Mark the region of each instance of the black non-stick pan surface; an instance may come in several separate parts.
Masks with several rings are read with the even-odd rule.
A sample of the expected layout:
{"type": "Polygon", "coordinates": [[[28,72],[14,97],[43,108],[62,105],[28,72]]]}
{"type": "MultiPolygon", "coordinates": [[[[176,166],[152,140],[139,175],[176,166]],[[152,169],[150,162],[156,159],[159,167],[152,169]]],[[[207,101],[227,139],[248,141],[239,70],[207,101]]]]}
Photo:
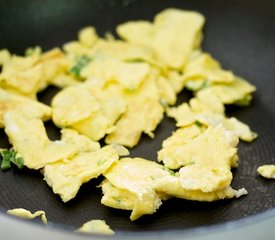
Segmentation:
{"type": "MultiPolygon", "coordinates": [[[[227,109],[228,115],[232,115],[250,125],[259,135],[257,140],[249,144],[241,142],[239,146],[240,166],[234,171],[233,187],[240,188],[245,187],[249,194],[239,199],[226,200],[209,203],[204,203],[179,199],[166,200],[155,214],[143,217],[133,223],[129,219],[130,212],[109,208],[100,204],[102,194],[100,189],[96,187],[102,179],[96,179],[82,186],[76,198],[65,204],[52,191],[43,180],[42,176],[39,172],[25,169],[19,170],[14,167],[10,171],[0,172],[0,207],[3,212],[12,208],[22,207],[31,210],[45,210],[48,218],[54,225],[64,228],[75,229],[86,221],[93,219],[104,219],[116,232],[154,232],[166,230],[184,233],[188,229],[225,223],[229,221],[235,221],[267,211],[275,207],[275,182],[271,180],[265,180],[257,175],[256,170],[258,166],[268,163],[275,163],[275,15],[275,1],[261,0],[160,0],[156,1],[148,0],[126,0],[122,1],[108,0],[80,0],[70,1],[62,0],[26,1],[14,0],[10,1],[0,0],[0,48],[8,48],[12,53],[22,54],[27,47],[39,45],[45,50],[61,45],[66,42],[75,39],[77,31],[81,28],[88,25],[94,25],[102,36],[107,31],[114,32],[116,25],[129,20],[152,19],[155,14],[168,7],[195,10],[204,14],[206,18],[205,35],[203,43],[203,49],[211,54],[223,64],[224,68],[233,70],[237,74],[247,79],[257,87],[252,104],[246,108],[231,107],[227,109]]],[[[161,147],[161,142],[170,135],[175,128],[175,121],[165,118],[156,131],[156,139],[150,139],[144,135],[139,145],[131,150],[131,155],[156,160],[156,153],[161,147]]],[[[59,89],[51,87],[44,92],[39,94],[39,99],[44,102],[49,103],[51,98],[59,89]]],[[[60,131],[50,122],[45,123],[50,139],[57,139],[60,131]]],[[[0,130],[0,146],[8,148],[9,144],[3,130],[0,130]]],[[[182,100],[190,98],[191,94],[183,91],[178,98],[182,100]]]]}

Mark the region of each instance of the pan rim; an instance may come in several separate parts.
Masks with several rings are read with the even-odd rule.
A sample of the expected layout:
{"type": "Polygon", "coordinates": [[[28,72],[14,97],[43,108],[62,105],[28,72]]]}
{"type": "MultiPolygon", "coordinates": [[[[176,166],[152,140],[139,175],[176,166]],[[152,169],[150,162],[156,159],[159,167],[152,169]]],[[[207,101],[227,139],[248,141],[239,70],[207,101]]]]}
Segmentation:
{"type": "MultiPolygon", "coordinates": [[[[258,239],[254,232],[257,228],[266,227],[270,230],[270,233],[275,233],[275,228],[268,228],[275,224],[275,207],[268,210],[236,220],[229,221],[222,223],[179,230],[180,229],[172,230],[174,229],[150,231],[131,231],[115,230],[115,236],[107,236],[95,234],[86,234],[75,232],[73,228],[67,225],[49,222],[49,224],[45,226],[39,223],[23,219],[5,214],[4,208],[0,208],[0,221],[1,231],[4,230],[8,232],[12,240],[16,235],[11,236],[17,231],[10,232],[8,228],[14,226],[21,227],[27,231],[28,228],[42,233],[38,236],[32,235],[33,239],[37,239],[38,237],[42,240],[45,240],[41,237],[45,233],[64,236],[64,240],[70,235],[74,239],[86,239],[86,237],[96,237],[96,239],[143,239],[147,238],[154,239],[167,239],[168,237],[171,239],[188,239],[193,240],[205,239],[210,236],[213,240],[213,235],[219,234],[223,237],[228,237],[224,239],[229,239],[240,234],[245,234],[246,238],[244,239],[258,239]],[[4,229],[3,224],[5,224],[4,229]]],[[[18,231],[22,240],[29,239],[31,238],[24,238],[24,234],[28,232],[23,233],[18,231]]],[[[5,231],[4,234],[1,236],[5,236],[5,231]]]]}

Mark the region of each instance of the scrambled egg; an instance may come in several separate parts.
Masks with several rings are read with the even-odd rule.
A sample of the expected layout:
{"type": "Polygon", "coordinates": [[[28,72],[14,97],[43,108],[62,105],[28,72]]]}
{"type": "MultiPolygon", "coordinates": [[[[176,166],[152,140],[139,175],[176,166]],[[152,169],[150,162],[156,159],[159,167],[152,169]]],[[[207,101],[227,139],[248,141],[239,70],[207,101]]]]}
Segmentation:
{"type": "Polygon", "coordinates": [[[125,62],[115,59],[109,57],[105,58],[101,56],[101,57],[96,58],[86,67],[81,71],[81,77],[86,78],[94,77],[99,79],[104,82],[102,84],[103,86],[111,82],[116,82],[124,88],[129,90],[133,90],[138,89],[140,85],[144,80],[150,71],[150,66],[148,63],[140,62],[125,62]]]}
{"type": "Polygon", "coordinates": [[[185,83],[187,88],[193,91],[197,91],[207,89],[212,92],[210,94],[217,96],[223,104],[234,104],[244,106],[249,104],[252,98],[252,94],[256,89],[255,87],[245,80],[235,75],[230,71],[223,70],[220,64],[208,54],[197,51],[190,58],[188,63],[185,67],[184,72],[184,77],[185,83]]]}
{"type": "Polygon", "coordinates": [[[4,115],[8,112],[16,108],[21,108],[19,107],[27,106],[33,111],[36,116],[40,116],[40,118],[44,121],[50,120],[52,112],[51,108],[44,104],[33,100],[26,97],[20,96],[13,93],[11,93],[5,90],[0,88],[0,128],[2,128],[5,126],[4,123],[4,115]]]}
{"type": "Polygon", "coordinates": [[[41,217],[42,222],[45,224],[47,224],[47,220],[46,215],[44,211],[37,211],[33,213],[25,209],[21,208],[17,208],[9,210],[6,212],[11,215],[26,219],[33,219],[37,217],[41,217]]]}
{"type": "Polygon", "coordinates": [[[70,200],[75,197],[79,189],[82,184],[89,181],[94,178],[96,178],[108,170],[114,162],[118,161],[119,155],[115,148],[111,146],[106,146],[102,148],[94,151],[88,152],[80,152],[72,158],[68,159],[62,159],[61,161],[46,165],[43,170],[44,178],[48,185],[52,187],[54,193],[59,194],[64,203],[70,200]]]}
{"type": "MultiPolygon", "coordinates": [[[[204,192],[210,192],[221,189],[230,185],[232,178],[232,174],[230,170],[231,166],[236,166],[237,156],[237,151],[236,146],[239,140],[230,132],[225,130],[220,126],[214,128],[210,127],[202,133],[184,143],[176,145],[166,144],[164,148],[158,153],[158,159],[164,162],[164,165],[170,168],[175,169],[181,168],[179,172],[179,176],[183,187],[188,190],[200,190],[204,192]],[[199,147],[200,151],[197,150],[199,147]]],[[[177,142],[172,138],[178,138],[179,134],[172,136],[170,142],[177,142]]],[[[189,135],[192,136],[193,132],[189,135]]]]}
{"type": "Polygon", "coordinates": [[[114,231],[108,226],[104,220],[92,220],[85,223],[77,230],[78,232],[91,233],[101,234],[108,235],[113,235],[114,233],[114,231]]]}
{"type": "Polygon", "coordinates": [[[229,199],[234,197],[238,198],[243,195],[247,195],[247,191],[243,188],[239,190],[234,190],[232,187],[228,186],[222,189],[210,192],[205,192],[198,190],[188,190],[186,189],[182,186],[180,178],[175,176],[170,176],[169,178],[165,178],[162,182],[157,183],[155,187],[156,191],[164,192],[165,193],[171,196],[184,199],[196,201],[210,202],[223,199],[229,199]]]}
{"type": "Polygon", "coordinates": [[[87,89],[87,85],[76,85],[64,89],[55,96],[52,101],[53,115],[53,120],[56,125],[62,127],[70,127],[75,129],[79,132],[87,136],[96,141],[100,139],[108,132],[110,127],[110,123],[106,116],[103,113],[98,102],[89,89],[87,89]]]}
{"type": "Polygon", "coordinates": [[[184,69],[184,77],[186,84],[186,88],[193,91],[197,91],[209,86],[216,84],[230,84],[234,82],[235,78],[234,74],[230,71],[223,70],[220,65],[210,54],[199,51],[195,51],[190,57],[184,69]]]}
{"type": "Polygon", "coordinates": [[[185,102],[180,105],[176,107],[168,108],[166,110],[168,117],[172,117],[176,120],[177,124],[176,122],[177,127],[180,127],[187,126],[197,121],[198,121],[198,117],[202,114],[214,116],[223,116],[224,114],[224,106],[219,100],[217,97],[211,94],[210,95],[208,91],[204,92],[203,90],[203,92],[199,92],[196,98],[192,98],[189,102],[189,104],[185,102]]]}
{"type": "MultiPolygon", "coordinates": [[[[103,38],[99,37],[95,28],[90,26],[79,31],[77,40],[64,44],[62,49],[55,48],[43,53],[40,47],[28,48],[24,56],[13,55],[6,49],[0,51],[0,65],[2,69],[0,76],[0,127],[4,129],[13,148],[5,157],[19,154],[25,166],[31,169],[41,169],[45,181],[65,203],[76,196],[82,184],[101,175],[105,177],[101,185],[103,193],[102,204],[119,209],[132,210],[130,220],[135,220],[146,214],[153,214],[161,205],[163,201],[173,197],[199,201],[211,201],[242,196],[248,193],[244,188],[235,191],[230,185],[232,180],[231,167],[238,167],[237,143],[239,139],[250,142],[258,136],[245,124],[233,117],[227,118],[225,112],[225,104],[248,105],[256,88],[245,80],[222,68],[221,64],[210,55],[201,50],[202,30],[205,20],[200,13],[170,8],[158,13],[152,22],[146,21],[132,21],[121,24],[116,29],[118,34],[123,40],[116,39],[110,34],[103,38]],[[162,148],[158,153],[158,163],[139,158],[119,158],[130,155],[124,146],[133,147],[137,145],[143,133],[152,137],[165,112],[176,121],[177,130],[163,142],[162,148]],[[36,98],[36,94],[50,85],[58,86],[62,90],[53,97],[50,107],[38,102],[36,98]],[[48,137],[43,122],[51,119],[61,130],[61,140],[51,141],[48,137]],[[194,96],[189,102],[185,102],[177,107],[170,107],[177,102],[177,95],[185,88],[193,91],[194,96]],[[101,147],[98,141],[103,138],[107,146],[101,147]]],[[[109,234],[114,233],[103,220],[92,220],[83,225],[78,231],[109,234]]],[[[23,209],[8,210],[9,213],[30,219],[40,215],[46,223],[45,213],[39,210],[33,214],[23,209]]],[[[275,166],[263,166],[258,169],[259,174],[270,178],[274,178],[275,166]]],[[[10,167],[10,159],[5,159],[10,167]]]]}
{"type": "Polygon", "coordinates": [[[225,104],[234,104],[242,106],[250,105],[249,104],[252,99],[251,93],[255,92],[255,87],[243,79],[239,78],[236,78],[234,82],[232,84],[226,85],[218,85],[218,84],[211,87],[212,93],[219,97],[220,100],[225,104]]]}
{"type": "Polygon", "coordinates": [[[38,92],[46,88],[51,81],[59,74],[65,72],[72,62],[59,50],[61,49],[56,48],[42,54],[34,50],[28,55],[24,57],[12,55],[6,50],[0,52],[0,59],[5,58],[0,61],[0,65],[2,65],[2,71],[0,74],[0,87],[9,91],[25,96],[35,99],[38,92]]]}
{"type": "Polygon", "coordinates": [[[68,144],[62,141],[50,141],[47,135],[46,130],[41,119],[41,115],[35,116],[36,112],[28,107],[24,108],[21,107],[7,112],[4,117],[5,131],[14,149],[23,157],[25,166],[32,169],[38,169],[42,168],[46,165],[57,161],[63,159],[71,157],[76,154],[76,148],[73,144],[68,144]]]}
{"type": "MultiPolygon", "coordinates": [[[[245,194],[245,190],[234,190],[229,186],[230,181],[215,187],[216,189],[211,192],[207,185],[207,191],[193,188],[195,187],[189,184],[193,176],[186,178],[178,174],[177,174],[161,165],[141,158],[123,158],[112,166],[104,175],[106,178],[101,185],[103,193],[101,203],[107,206],[120,209],[128,210],[132,210],[130,218],[133,221],[145,214],[152,214],[160,207],[162,200],[166,200],[174,196],[180,198],[191,200],[204,201],[213,201],[226,198],[240,197],[241,195],[245,194]]],[[[204,174],[205,177],[209,176],[215,178],[211,173],[204,174]]],[[[220,183],[225,179],[221,179],[220,183]]]]}
{"type": "Polygon", "coordinates": [[[209,127],[204,131],[195,125],[177,130],[170,138],[166,139],[163,143],[163,148],[158,153],[158,160],[163,162],[165,166],[166,166],[172,169],[177,169],[183,166],[190,166],[189,168],[195,167],[197,163],[202,164],[211,168],[212,164],[217,165],[218,168],[220,162],[229,166],[236,166],[237,158],[237,149],[235,148],[238,142],[238,138],[229,131],[227,131],[221,126],[214,127],[209,127]],[[197,150],[199,146],[200,151],[197,150]]]}
{"type": "Polygon", "coordinates": [[[128,22],[118,26],[117,29],[118,35],[129,42],[143,45],[153,49],[156,53],[158,61],[162,64],[170,68],[181,70],[186,62],[189,56],[200,44],[202,37],[201,30],[204,24],[204,17],[200,14],[196,12],[178,10],[176,9],[167,9],[156,15],[154,19],[154,23],[152,23],[145,21],[128,22]]]}
{"type": "Polygon", "coordinates": [[[131,63],[138,62],[143,63],[141,62],[146,62],[154,66],[159,66],[157,61],[156,60],[154,52],[152,49],[137,44],[129,43],[124,41],[118,40],[107,41],[102,39],[100,39],[94,47],[93,50],[93,55],[98,56],[103,55],[112,59],[117,59],[126,62],[131,63]]]}
{"type": "Polygon", "coordinates": [[[96,99],[100,105],[102,111],[108,120],[110,124],[111,128],[115,129],[115,125],[117,121],[121,116],[123,114],[126,112],[127,106],[126,100],[122,97],[121,89],[118,85],[114,84],[108,84],[108,86],[104,87],[105,88],[100,87],[98,83],[93,81],[94,80],[90,80],[85,83],[90,86],[89,88],[96,99]]]}
{"type": "Polygon", "coordinates": [[[72,129],[65,128],[61,130],[61,140],[64,142],[75,146],[77,150],[77,152],[91,152],[96,151],[100,149],[100,144],[97,142],[92,140],[84,135],[79,134],[78,132],[72,129]]]}
{"type": "Polygon", "coordinates": [[[104,175],[109,182],[103,183],[102,187],[104,195],[101,202],[105,205],[124,209],[133,210],[130,219],[135,220],[145,214],[152,214],[161,206],[161,196],[158,195],[154,189],[155,182],[171,173],[163,166],[147,160],[139,158],[124,158],[119,161],[110,168],[104,175]]]}
{"type": "Polygon", "coordinates": [[[260,166],[257,170],[258,174],[265,178],[270,179],[275,179],[275,165],[262,165],[264,166],[260,166]]]}
{"type": "Polygon", "coordinates": [[[198,92],[195,98],[192,98],[189,102],[189,104],[183,103],[177,107],[169,108],[167,110],[167,115],[175,119],[178,127],[184,127],[194,123],[197,124],[207,126],[214,126],[223,125],[226,129],[231,131],[243,141],[250,142],[254,140],[258,135],[251,130],[248,125],[245,124],[233,117],[229,118],[225,116],[224,106],[221,102],[217,96],[213,95],[211,89],[207,89],[198,92]]]}
{"type": "Polygon", "coordinates": [[[3,68],[0,77],[0,85],[2,88],[10,90],[17,93],[21,93],[23,95],[30,96],[34,93],[38,91],[42,78],[43,71],[41,65],[34,64],[39,60],[39,56],[32,56],[24,57],[14,56],[10,56],[10,59],[3,64],[3,68]]]}
{"type": "Polygon", "coordinates": [[[126,112],[119,120],[116,125],[116,129],[107,136],[106,141],[108,144],[113,143],[117,143],[126,146],[131,147],[135,146],[138,142],[141,136],[142,132],[143,132],[153,137],[154,136],[152,132],[157,127],[158,123],[162,120],[163,114],[163,107],[158,102],[153,99],[148,97],[149,98],[143,97],[145,98],[134,98],[129,105],[126,112]]]}

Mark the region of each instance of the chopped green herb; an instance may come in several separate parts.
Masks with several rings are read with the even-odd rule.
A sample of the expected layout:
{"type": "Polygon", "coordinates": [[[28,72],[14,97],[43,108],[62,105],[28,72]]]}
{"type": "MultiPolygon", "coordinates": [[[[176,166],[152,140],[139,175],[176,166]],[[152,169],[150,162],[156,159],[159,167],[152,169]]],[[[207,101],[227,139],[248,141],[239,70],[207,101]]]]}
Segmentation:
{"type": "Polygon", "coordinates": [[[194,124],[198,127],[200,128],[204,125],[198,121],[195,121],[194,124]]]}
{"type": "Polygon", "coordinates": [[[9,170],[7,169],[11,168],[11,163],[9,158],[7,154],[6,156],[3,151],[3,155],[1,152],[2,157],[2,161],[1,168],[3,171],[5,170],[9,170]]]}
{"type": "Polygon", "coordinates": [[[105,159],[101,159],[97,162],[97,166],[100,166],[104,164],[107,160],[105,159]]]}
{"type": "Polygon", "coordinates": [[[250,94],[246,94],[248,95],[244,96],[244,98],[235,102],[234,104],[238,106],[245,107],[243,106],[248,106],[250,103],[252,99],[252,95],[250,94]]]}
{"type": "Polygon", "coordinates": [[[195,161],[191,159],[190,159],[188,163],[187,162],[186,166],[189,165],[194,165],[195,163],[195,161]]]}
{"type": "Polygon", "coordinates": [[[175,172],[168,168],[164,166],[163,165],[163,170],[164,170],[170,173],[170,175],[175,176],[175,172]]]}
{"type": "Polygon", "coordinates": [[[118,205],[121,204],[122,199],[119,197],[114,197],[114,199],[118,205]]]}
{"type": "Polygon", "coordinates": [[[134,59],[130,59],[126,60],[126,62],[131,63],[140,63],[144,62],[144,60],[140,58],[136,58],[134,59]]]}
{"type": "Polygon", "coordinates": [[[208,81],[206,80],[205,79],[198,90],[202,90],[208,87],[209,85],[208,86],[208,81]]]}
{"type": "Polygon", "coordinates": [[[84,55],[80,57],[76,60],[76,61],[75,65],[71,68],[70,68],[69,72],[73,74],[78,77],[80,77],[81,70],[92,60],[91,58],[85,55],[84,55]]]}
{"type": "Polygon", "coordinates": [[[8,150],[6,149],[2,149],[1,148],[0,153],[2,157],[2,161],[1,168],[3,171],[8,169],[11,168],[11,163],[15,164],[19,169],[22,169],[24,166],[24,161],[22,157],[16,152],[12,149],[8,150]]]}

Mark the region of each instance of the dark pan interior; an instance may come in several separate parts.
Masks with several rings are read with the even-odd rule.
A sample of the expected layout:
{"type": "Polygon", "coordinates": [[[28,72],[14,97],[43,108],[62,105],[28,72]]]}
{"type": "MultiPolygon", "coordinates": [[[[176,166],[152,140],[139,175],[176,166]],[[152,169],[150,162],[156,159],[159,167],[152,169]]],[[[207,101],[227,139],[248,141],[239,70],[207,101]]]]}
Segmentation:
{"type": "MultiPolygon", "coordinates": [[[[245,187],[249,192],[248,196],[237,199],[208,203],[204,203],[175,199],[164,202],[156,214],[142,217],[139,221],[132,222],[128,219],[130,212],[108,208],[100,204],[101,190],[95,187],[100,183],[101,179],[97,179],[83,185],[76,198],[65,205],[50,189],[43,180],[42,175],[38,172],[27,170],[19,170],[15,168],[5,172],[0,172],[0,207],[4,210],[17,207],[27,208],[32,211],[41,209],[46,211],[49,220],[54,223],[61,223],[70,227],[74,228],[91,219],[105,219],[114,230],[129,231],[154,231],[168,229],[185,229],[205,225],[217,224],[239,219],[265,211],[275,206],[275,182],[258,177],[256,171],[258,166],[267,163],[275,163],[275,134],[273,134],[275,122],[275,1],[267,0],[167,0],[125,0],[121,1],[109,0],[77,0],[73,1],[59,0],[40,1],[40,0],[11,1],[0,0],[0,48],[7,48],[15,53],[21,54],[27,46],[41,45],[46,50],[76,38],[77,31],[82,27],[89,25],[95,25],[100,34],[109,31],[114,31],[116,25],[128,20],[147,19],[151,20],[156,13],[168,7],[173,7],[196,10],[206,15],[205,37],[202,47],[220,61],[225,68],[230,69],[247,79],[258,87],[251,106],[244,108],[228,108],[228,114],[233,115],[250,125],[252,129],[259,134],[259,138],[251,144],[239,143],[240,166],[234,172],[233,186],[237,188],[245,187]]],[[[162,140],[171,134],[175,127],[174,121],[165,118],[156,131],[156,139],[151,139],[144,136],[139,146],[130,151],[133,156],[138,156],[156,160],[156,152],[160,149],[162,140]]],[[[57,89],[51,87],[39,95],[41,101],[48,102],[57,89]]],[[[46,125],[50,138],[55,139],[59,137],[58,130],[49,121],[46,125]]],[[[3,130],[0,130],[0,146],[5,147],[9,145],[3,130]]],[[[185,92],[180,95],[180,99],[190,98],[190,93],[185,92]]]]}

